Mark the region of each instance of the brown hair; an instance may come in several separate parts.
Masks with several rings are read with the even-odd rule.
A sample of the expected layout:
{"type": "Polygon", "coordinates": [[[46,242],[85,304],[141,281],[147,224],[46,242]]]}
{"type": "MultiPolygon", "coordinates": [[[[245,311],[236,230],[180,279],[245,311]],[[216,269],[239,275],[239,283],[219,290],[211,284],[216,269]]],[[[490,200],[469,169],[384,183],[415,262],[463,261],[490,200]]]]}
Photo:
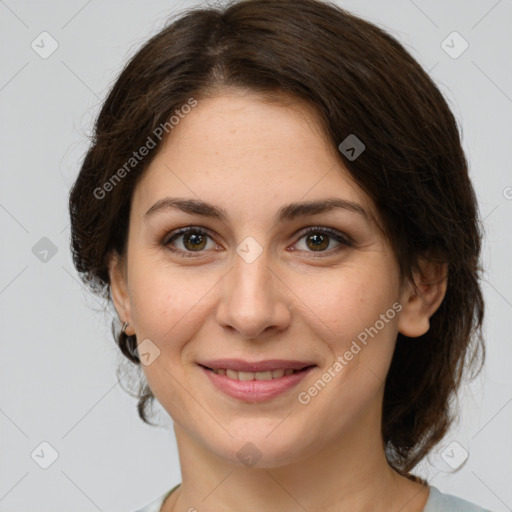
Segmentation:
{"type": "MultiPolygon", "coordinates": [[[[104,199],[95,193],[169,117],[192,97],[199,98],[214,94],[221,87],[240,87],[268,95],[283,92],[314,107],[327,137],[335,149],[349,134],[355,134],[367,147],[354,161],[337,154],[355,181],[373,200],[398,261],[402,278],[411,278],[420,257],[448,263],[447,291],[443,302],[431,318],[429,332],[414,340],[399,334],[385,386],[382,431],[388,461],[395,470],[406,475],[442,438],[454,419],[449,402],[459,386],[465,369],[474,368],[473,379],[480,371],[485,358],[482,330],[484,307],[479,280],[481,239],[482,235],[474,190],[471,184],[456,121],[438,88],[414,59],[390,34],[331,3],[312,0],[242,0],[219,8],[197,8],[186,11],[147,42],[126,65],[101,108],[89,148],[69,198],[72,233],[71,245],[75,267],[92,290],[110,301],[108,259],[113,250],[124,255],[132,194],[138,180],[157,152],[159,146],[114,185],[104,199]]],[[[111,328],[122,353],[138,366],[135,336],[126,336],[115,321],[111,328]]],[[[146,412],[154,398],[147,384],[139,391],[138,414],[148,424],[146,412]]]]}

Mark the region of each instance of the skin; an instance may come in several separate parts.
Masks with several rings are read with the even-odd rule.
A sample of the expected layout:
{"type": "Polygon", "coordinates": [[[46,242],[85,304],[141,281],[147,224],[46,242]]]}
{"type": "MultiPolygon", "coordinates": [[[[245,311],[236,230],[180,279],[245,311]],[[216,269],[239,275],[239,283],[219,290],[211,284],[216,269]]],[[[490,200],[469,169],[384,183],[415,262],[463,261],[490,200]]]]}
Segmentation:
{"type": "Polygon", "coordinates": [[[274,217],[278,209],[287,203],[337,197],[355,202],[379,218],[369,198],[352,180],[341,159],[322,134],[315,112],[297,100],[271,104],[253,92],[227,89],[203,100],[176,125],[135,189],[131,207],[127,251],[123,259],[114,253],[110,261],[111,295],[121,320],[129,322],[128,334],[136,334],[138,343],[148,338],[161,352],[151,365],[141,365],[152,391],[173,420],[182,471],[182,485],[165,501],[162,511],[291,511],[328,512],[340,510],[422,512],[429,489],[399,475],[387,464],[380,430],[384,385],[398,332],[414,338],[429,330],[429,319],[443,299],[446,290],[445,267],[421,262],[422,273],[415,276],[419,286],[417,294],[409,282],[401,282],[395,254],[375,222],[351,211],[340,209],[277,223],[274,217]],[[246,402],[226,396],[210,383],[196,361],[224,357],[258,360],[279,358],[314,361],[317,366],[298,386],[265,403],[246,402]],[[372,326],[396,301],[403,307],[306,406],[298,402],[298,393],[311,387],[365,328],[372,326]],[[145,212],[157,201],[167,196],[203,200],[226,209],[228,222],[177,210],[161,211],[145,219],[145,212]],[[187,225],[210,230],[199,251],[181,235],[170,245],[193,255],[182,258],[163,244],[172,232],[187,225]],[[330,227],[353,240],[351,247],[328,237],[322,249],[316,249],[309,236],[298,233],[306,227],[330,227]],[[235,248],[249,235],[255,239],[264,251],[251,264],[238,255],[235,248]],[[254,443],[262,457],[254,467],[246,467],[236,455],[247,442],[254,443]]]}

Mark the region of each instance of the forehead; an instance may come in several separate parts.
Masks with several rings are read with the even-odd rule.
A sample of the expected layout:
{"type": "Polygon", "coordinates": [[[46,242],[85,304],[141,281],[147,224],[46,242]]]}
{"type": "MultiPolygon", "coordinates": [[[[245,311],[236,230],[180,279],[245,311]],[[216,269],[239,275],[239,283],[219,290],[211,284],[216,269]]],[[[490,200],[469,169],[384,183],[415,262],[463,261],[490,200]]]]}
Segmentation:
{"type": "Polygon", "coordinates": [[[245,215],[249,209],[254,214],[260,209],[278,209],[279,203],[312,200],[335,196],[360,204],[373,213],[373,206],[365,193],[357,186],[344,166],[340,156],[325,136],[316,113],[309,105],[283,96],[276,102],[270,102],[254,93],[232,93],[198,100],[197,106],[181,119],[162,144],[138,185],[134,195],[134,202],[145,211],[164,196],[189,197],[221,205],[227,210],[236,209],[238,215],[245,215]]]}

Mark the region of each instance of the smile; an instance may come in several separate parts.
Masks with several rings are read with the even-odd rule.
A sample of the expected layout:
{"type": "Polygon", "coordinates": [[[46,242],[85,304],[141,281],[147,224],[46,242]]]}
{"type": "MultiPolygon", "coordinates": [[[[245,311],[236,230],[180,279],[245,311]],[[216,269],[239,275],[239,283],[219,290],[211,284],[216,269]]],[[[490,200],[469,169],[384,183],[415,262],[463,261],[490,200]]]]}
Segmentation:
{"type": "Polygon", "coordinates": [[[309,365],[301,369],[286,368],[278,368],[271,370],[253,372],[247,371],[239,371],[227,368],[211,368],[203,365],[199,365],[200,369],[208,378],[210,382],[214,387],[230,397],[247,402],[259,402],[269,400],[276,397],[298,385],[317,365],[309,365]]]}
{"type": "Polygon", "coordinates": [[[238,371],[230,369],[210,369],[219,375],[224,375],[231,379],[243,381],[249,381],[253,380],[266,381],[283,377],[285,375],[290,375],[300,370],[286,369],[278,369],[270,371],[252,372],[238,371]]]}

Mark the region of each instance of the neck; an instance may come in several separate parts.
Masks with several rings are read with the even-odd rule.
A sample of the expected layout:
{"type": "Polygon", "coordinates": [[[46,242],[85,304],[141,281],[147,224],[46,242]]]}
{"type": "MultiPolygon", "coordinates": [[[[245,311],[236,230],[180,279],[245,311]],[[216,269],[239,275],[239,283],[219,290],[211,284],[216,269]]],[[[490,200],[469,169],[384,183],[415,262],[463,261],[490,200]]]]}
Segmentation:
{"type": "Polygon", "coordinates": [[[223,512],[265,510],[271,512],[290,512],[300,510],[330,512],[350,511],[355,512],[382,512],[393,510],[404,512],[422,512],[428,496],[428,488],[400,475],[388,465],[380,432],[380,414],[375,421],[358,421],[350,432],[345,432],[333,443],[326,444],[323,448],[287,464],[273,467],[246,467],[213,453],[191,436],[176,423],[174,427],[179,450],[182,476],[182,485],[168,498],[161,512],[170,512],[180,510],[194,510],[223,512]]]}

